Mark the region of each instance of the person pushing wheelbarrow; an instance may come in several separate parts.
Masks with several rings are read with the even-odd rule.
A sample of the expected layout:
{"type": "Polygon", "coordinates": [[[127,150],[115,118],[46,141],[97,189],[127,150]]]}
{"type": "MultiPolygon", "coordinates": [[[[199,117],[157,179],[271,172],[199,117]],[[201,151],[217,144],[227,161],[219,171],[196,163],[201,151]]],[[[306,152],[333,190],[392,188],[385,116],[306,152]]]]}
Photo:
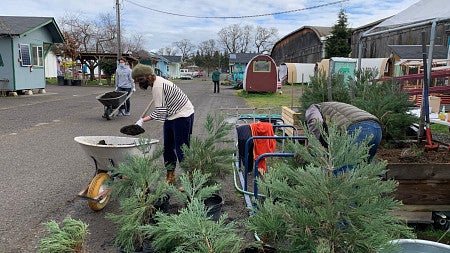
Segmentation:
{"type": "Polygon", "coordinates": [[[190,146],[190,140],[194,119],[194,107],[186,94],[180,88],[170,81],[155,75],[153,68],[143,64],[137,64],[132,70],[132,77],[136,83],[138,83],[141,90],[146,90],[150,85],[154,104],[154,110],[147,116],[143,115],[135,124],[142,127],[143,123],[151,120],[155,120],[163,122],[163,130],[164,150],[163,155],[164,161],[167,171],[166,181],[172,185],[175,181],[175,170],[177,161],[180,162],[183,160],[183,153],[181,148],[183,144],[190,146]]]}

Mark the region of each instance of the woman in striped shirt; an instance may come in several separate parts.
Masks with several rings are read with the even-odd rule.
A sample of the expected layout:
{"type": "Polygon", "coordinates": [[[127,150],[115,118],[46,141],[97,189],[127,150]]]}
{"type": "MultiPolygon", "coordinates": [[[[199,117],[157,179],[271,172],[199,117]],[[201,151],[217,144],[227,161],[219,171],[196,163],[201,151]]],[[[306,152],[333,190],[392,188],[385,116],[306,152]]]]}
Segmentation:
{"type": "Polygon", "coordinates": [[[141,127],[143,123],[150,120],[156,120],[164,123],[163,129],[164,141],[164,151],[163,155],[165,164],[167,171],[167,182],[173,184],[175,180],[175,169],[177,161],[180,162],[183,160],[182,145],[185,144],[189,147],[190,143],[190,136],[192,133],[192,129],[194,118],[194,107],[185,93],[177,86],[173,83],[159,76],[155,75],[154,71],[149,65],[139,64],[132,69],[132,78],[138,83],[141,89],[146,90],[149,85],[152,89],[152,94],[155,108],[150,115],[142,117],[135,123],[141,127]]]}

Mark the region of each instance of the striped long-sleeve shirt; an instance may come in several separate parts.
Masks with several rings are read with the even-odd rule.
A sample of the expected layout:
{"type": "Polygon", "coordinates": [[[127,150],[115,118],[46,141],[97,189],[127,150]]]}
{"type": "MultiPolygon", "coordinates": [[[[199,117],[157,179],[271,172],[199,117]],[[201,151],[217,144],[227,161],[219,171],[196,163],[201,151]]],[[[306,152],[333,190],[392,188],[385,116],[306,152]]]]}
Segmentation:
{"type": "Polygon", "coordinates": [[[161,121],[177,119],[175,118],[187,117],[194,113],[194,107],[189,99],[185,93],[177,86],[173,83],[161,77],[157,76],[153,84],[152,92],[155,108],[153,112],[149,115],[155,120],[161,121]]]}

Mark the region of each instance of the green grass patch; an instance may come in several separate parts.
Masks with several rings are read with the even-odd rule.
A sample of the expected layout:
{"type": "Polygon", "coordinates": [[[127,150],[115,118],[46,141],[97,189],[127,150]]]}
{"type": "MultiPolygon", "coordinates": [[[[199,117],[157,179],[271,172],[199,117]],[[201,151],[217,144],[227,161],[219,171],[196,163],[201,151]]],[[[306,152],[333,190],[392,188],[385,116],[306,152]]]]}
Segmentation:
{"type": "Polygon", "coordinates": [[[300,106],[300,98],[304,85],[296,85],[292,86],[291,85],[282,87],[282,93],[277,92],[275,93],[247,93],[246,91],[242,90],[237,91],[236,95],[245,99],[249,107],[262,108],[272,107],[275,108],[280,108],[280,112],[282,106],[300,106]]]}
{"type": "MultiPolygon", "coordinates": [[[[92,80],[88,79],[82,84],[85,86],[95,86],[99,85],[99,80],[97,79],[92,80]]],[[[55,85],[59,84],[57,83],[57,78],[46,78],[46,84],[55,85]]],[[[104,86],[108,86],[106,79],[101,79],[101,84],[104,86]]],[[[114,80],[115,79],[111,79],[111,83],[109,86],[113,86],[115,85],[114,80]]]]}
{"type": "Polygon", "coordinates": [[[423,224],[417,224],[410,226],[414,229],[414,233],[416,233],[418,239],[428,240],[433,241],[439,241],[440,243],[449,244],[450,242],[450,232],[445,229],[438,229],[433,227],[433,225],[423,224]]]}
{"type": "Polygon", "coordinates": [[[55,77],[51,78],[46,78],[46,83],[49,84],[57,84],[57,78],[55,77]]]}
{"type": "Polygon", "coordinates": [[[449,137],[450,135],[449,127],[445,125],[439,124],[430,124],[430,128],[432,132],[436,132],[448,135],[449,137]]]}

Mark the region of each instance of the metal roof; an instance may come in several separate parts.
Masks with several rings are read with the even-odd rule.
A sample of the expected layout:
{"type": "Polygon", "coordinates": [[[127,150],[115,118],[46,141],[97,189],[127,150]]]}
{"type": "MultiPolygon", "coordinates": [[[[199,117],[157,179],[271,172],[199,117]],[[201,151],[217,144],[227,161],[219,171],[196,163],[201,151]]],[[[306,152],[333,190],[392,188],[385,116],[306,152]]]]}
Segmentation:
{"type": "Polygon", "coordinates": [[[298,29],[286,35],[282,38],[275,44],[277,44],[285,39],[298,33],[304,30],[309,29],[315,32],[318,38],[325,37],[331,34],[332,28],[330,27],[312,26],[303,26],[298,29]]]}
{"type": "Polygon", "coordinates": [[[46,27],[51,35],[53,43],[64,43],[64,38],[55,21],[53,17],[38,17],[16,16],[0,16],[0,35],[13,36],[22,36],[41,28],[46,27]]]}
{"type": "Polygon", "coordinates": [[[161,56],[165,58],[170,62],[180,63],[181,62],[182,56],[178,56],[166,55],[161,56]]]}
{"type": "Polygon", "coordinates": [[[257,53],[232,53],[230,54],[229,55],[229,61],[230,63],[247,64],[251,59],[257,55],[259,54],[257,53]]]}
{"type": "Polygon", "coordinates": [[[384,27],[403,26],[410,24],[433,20],[450,20],[450,6],[447,1],[437,0],[421,0],[395,15],[387,19],[380,23],[377,27],[384,28],[384,27]]]}
{"type": "MultiPolygon", "coordinates": [[[[422,47],[421,45],[388,45],[388,47],[392,49],[392,51],[396,53],[401,59],[421,59],[423,58],[422,47]]],[[[435,45],[433,48],[433,58],[436,59],[447,59],[447,48],[444,46],[439,46],[435,45]]],[[[428,54],[429,50],[429,46],[427,46],[426,51],[428,54]]]]}

